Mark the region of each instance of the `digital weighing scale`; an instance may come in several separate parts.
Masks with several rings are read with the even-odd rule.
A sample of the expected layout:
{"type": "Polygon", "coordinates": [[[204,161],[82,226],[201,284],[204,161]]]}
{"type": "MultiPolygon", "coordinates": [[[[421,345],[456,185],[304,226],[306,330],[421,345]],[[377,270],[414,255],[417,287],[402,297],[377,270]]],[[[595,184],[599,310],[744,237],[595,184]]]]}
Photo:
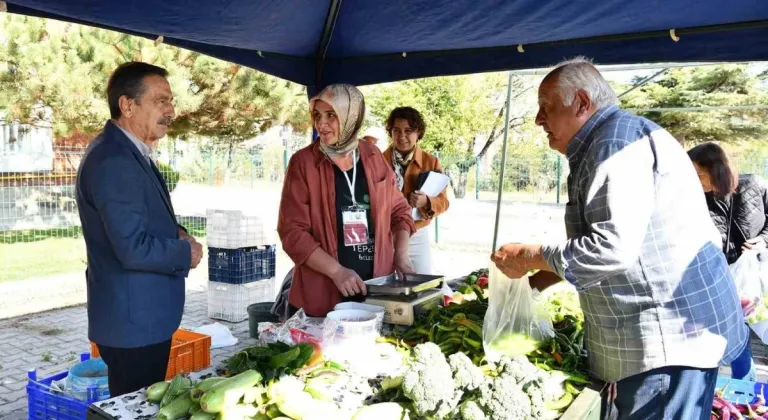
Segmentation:
{"type": "Polygon", "coordinates": [[[443,294],[440,288],[444,280],[444,276],[417,274],[406,274],[404,279],[399,279],[394,273],[387,276],[375,278],[365,281],[367,288],[367,297],[364,303],[379,306],[385,308],[384,322],[393,324],[411,326],[417,316],[428,311],[432,308],[440,305],[443,300],[443,294]]]}

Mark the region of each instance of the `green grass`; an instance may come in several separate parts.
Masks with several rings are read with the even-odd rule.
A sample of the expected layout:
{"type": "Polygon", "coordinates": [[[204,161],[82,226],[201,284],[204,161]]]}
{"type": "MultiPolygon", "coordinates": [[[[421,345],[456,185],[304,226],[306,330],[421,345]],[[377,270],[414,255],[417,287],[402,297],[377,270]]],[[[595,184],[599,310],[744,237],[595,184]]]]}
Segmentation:
{"type": "MultiPolygon", "coordinates": [[[[11,281],[73,273],[84,273],[86,265],[86,250],[80,226],[70,228],[16,231],[0,233],[0,282],[11,281]]],[[[202,238],[206,236],[205,218],[199,217],[179,217],[179,223],[186,227],[190,234],[198,238],[202,238]]]]}
{"type": "Polygon", "coordinates": [[[77,272],[84,272],[86,256],[85,244],[81,236],[79,237],[53,237],[26,242],[6,243],[0,240],[0,265],[2,269],[0,275],[0,282],[5,281],[25,280],[25,279],[77,272]]]}

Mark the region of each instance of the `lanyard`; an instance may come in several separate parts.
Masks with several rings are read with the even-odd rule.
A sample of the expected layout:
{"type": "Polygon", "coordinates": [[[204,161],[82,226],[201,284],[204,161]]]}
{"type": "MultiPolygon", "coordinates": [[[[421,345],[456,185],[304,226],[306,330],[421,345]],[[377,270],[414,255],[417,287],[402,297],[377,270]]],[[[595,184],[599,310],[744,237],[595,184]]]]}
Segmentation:
{"type": "Polygon", "coordinates": [[[357,149],[353,153],[353,171],[352,180],[350,181],[346,171],[342,171],[348,186],[350,190],[352,202],[354,206],[356,206],[355,193],[356,174],[357,162],[357,149]]]}

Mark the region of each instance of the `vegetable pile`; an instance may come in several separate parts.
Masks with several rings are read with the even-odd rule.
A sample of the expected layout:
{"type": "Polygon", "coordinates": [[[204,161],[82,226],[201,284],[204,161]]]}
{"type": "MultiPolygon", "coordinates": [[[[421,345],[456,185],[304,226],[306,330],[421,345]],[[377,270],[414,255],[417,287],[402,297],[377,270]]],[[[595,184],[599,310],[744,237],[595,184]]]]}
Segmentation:
{"type": "Polygon", "coordinates": [[[569,376],[561,372],[548,372],[538,368],[529,362],[526,357],[504,358],[496,364],[477,367],[464,353],[454,353],[446,358],[439,346],[433,343],[426,343],[415,346],[413,353],[413,358],[402,376],[382,380],[378,401],[397,402],[402,409],[418,418],[436,419],[489,420],[556,419],[579,392],[569,381],[569,376]]]}
{"type": "MultiPolygon", "coordinates": [[[[537,342],[524,334],[510,334],[498,341],[515,350],[504,354],[521,354],[514,357],[506,356],[494,364],[486,360],[483,345],[483,323],[488,307],[486,270],[478,270],[467,277],[446,306],[432,308],[407,329],[398,328],[378,341],[393,344],[400,354],[385,345],[394,368],[364,377],[352,365],[344,366],[331,361],[325,361],[319,345],[310,343],[291,345],[276,343],[243,349],[225,361],[225,377],[213,377],[194,382],[180,375],[171,381],[154,384],[147,391],[148,400],[161,404],[157,419],[226,420],[230,419],[283,420],[343,419],[360,420],[395,420],[412,419],[441,420],[558,419],[589,381],[584,373],[586,353],[583,349],[584,320],[575,293],[562,292],[551,294],[545,303],[557,335],[551,339],[537,342]]],[[[724,411],[716,399],[714,407],[719,414],[724,411]]],[[[728,407],[738,412],[748,408],[728,407]]]]}
{"type": "MultiPolygon", "coordinates": [[[[516,350],[508,353],[524,354],[538,367],[545,370],[561,370],[574,376],[582,383],[588,383],[585,373],[587,368],[585,351],[583,347],[584,333],[584,318],[575,292],[559,291],[551,294],[544,300],[557,334],[552,339],[541,342],[531,340],[524,335],[514,334],[497,341],[497,345],[503,346],[516,350]]],[[[405,349],[419,344],[429,342],[436,343],[445,354],[464,353],[477,365],[483,365],[485,353],[482,338],[483,321],[488,307],[488,301],[482,295],[473,299],[464,299],[461,304],[455,302],[443,307],[432,308],[427,314],[416,319],[415,323],[405,331],[395,330],[385,339],[405,349]]],[[[483,271],[477,271],[466,277],[465,281],[476,281],[477,274],[483,275],[483,271]]]]}
{"type": "Polygon", "coordinates": [[[260,346],[251,347],[241,351],[225,361],[228,375],[238,374],[247,370],[252,369],[261,372],[266,381],[284,374],[292,374],[305,366],[312,366],[322,361],[322,351],[319,345],[314,343],[302,343],[293,346],[280,342],[260,346]]]}
{"type": "Polygon", "coordinates": [[[713,409],[710,418],[712,420],[728,420],[735,419],[739,420],[746,419],[768,419],[768,408],[764,397],[761,390],[755,401],[750,404],[735,404],[731,403],[724,398],[722,391],[717,391],[713,403],[713,409]]]}
{"type": "Polygon", "coordinates": [[[458,304],[479,299],[487,299],[488,291],[488,269],[481,269],[469,274],[468,276],[464,277],[463,282],[453,294],[451,297],[446,297],[444,303],[446,306],[452,303],[458,304]]]}
{"type": "Polygon", "coordinates": [[[220,377],[206,378],[194,384],[188,379],[178,374],[170,383],[162,382],[153,385],[147,389],[147,399],[160,404],[158,420],[175,420],[188,417],[192,420],[292,419],[303,420],[341,418],[346,418],[331,397],[333,393],[331,387],[338,382],[344,371],[342,367],[331,362],[326,362],[302,373],[301,377],[284,374],[278,378],[267,380],[258,370],[248,369],[228,378],[220,377]]]}

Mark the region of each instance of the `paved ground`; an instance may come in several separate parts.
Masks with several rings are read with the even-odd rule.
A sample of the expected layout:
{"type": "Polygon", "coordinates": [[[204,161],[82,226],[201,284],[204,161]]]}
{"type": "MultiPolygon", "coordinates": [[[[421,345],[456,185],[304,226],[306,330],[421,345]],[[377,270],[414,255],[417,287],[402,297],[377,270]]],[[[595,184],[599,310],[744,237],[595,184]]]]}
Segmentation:
{"type": "MultiPolygon", "coordinates": [[[[28,368],[37,368],[41,376],[45,376],[45,371],[63,371],[62,364],[71,363],[83,352],[89,351],[86,310],[84,305],[33,315],[4,320],[0,321],[0,367],[0,418],[7,420],[27,419],[26,381],[28,368]]],[[[188,292],[182,327],[191,328],[213,322],[207,318],[207,301],[205,292],[188,292]]],[[[217,363],[238,349],[256,343],[248,335],[248,321],[235,324],[225,323],[240,341],[237,346],[212,351],[212,363],[217,363]]]]}

